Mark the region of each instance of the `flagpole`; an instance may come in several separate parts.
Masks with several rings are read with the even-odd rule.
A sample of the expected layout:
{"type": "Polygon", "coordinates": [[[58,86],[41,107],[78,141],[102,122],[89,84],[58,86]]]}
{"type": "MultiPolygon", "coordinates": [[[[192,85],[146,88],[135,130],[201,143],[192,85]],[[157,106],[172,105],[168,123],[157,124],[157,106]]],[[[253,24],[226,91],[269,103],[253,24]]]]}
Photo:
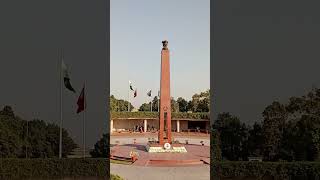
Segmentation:
{"type": "Polygon", "coordinates": [[[130,82],[129,80],[129,84],[128,95],[128,113],[130,110],[130,82]]]}
{"type": "Polygon", "coordinates": [[[59,145],[59,157],[61,160],[62,156],[62,125],[63,121],[62,120],[63,116],[62,112],[63,108],[62,105],[63,105],[62,100],[62,65],[63,53],[63,49],[59,49],[61,50],[60,55],[60,130],[59,145]]]}
{"type": "Polygon", "coordinates": [[[152,94],[150,94],[150,99],[151,97],[150,103],[150,107],[152,113],[152,94]]]}
{"type": "Polygon", "coordinates": [[[84,83],[84,106],[83,121],[83,158],[85,158],[85,124],[86,110],[86,100],[85,85],[85,81],[84,83]]]}
{"type": "Polygon", "coordinates": [[[158,113],[159,111],[159,100],[160,102],[159,90],[158,92],[158,113]]]}

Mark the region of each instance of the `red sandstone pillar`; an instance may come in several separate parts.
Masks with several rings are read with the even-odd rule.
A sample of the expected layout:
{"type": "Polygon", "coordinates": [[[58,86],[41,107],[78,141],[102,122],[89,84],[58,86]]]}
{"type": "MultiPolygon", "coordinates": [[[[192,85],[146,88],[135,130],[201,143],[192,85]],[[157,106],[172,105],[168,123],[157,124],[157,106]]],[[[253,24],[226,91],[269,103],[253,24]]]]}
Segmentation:
{"type": "Polygon", "coordinates": [[[165,143],[164,140],[164,123],[166,120],[167,129],[167,133],[166,135],[168,144],[169,143],[171,143],[171,106],[170,85],[170,66],[169,55],[169,51],[167,47],[168,41],[162,41],[163,45],[163,48],[161,52],[161,70],[160,91],[160,100],[159,123],[159,134],[158,136],[159,140],[159,144],[163,145],[165,143]]]}

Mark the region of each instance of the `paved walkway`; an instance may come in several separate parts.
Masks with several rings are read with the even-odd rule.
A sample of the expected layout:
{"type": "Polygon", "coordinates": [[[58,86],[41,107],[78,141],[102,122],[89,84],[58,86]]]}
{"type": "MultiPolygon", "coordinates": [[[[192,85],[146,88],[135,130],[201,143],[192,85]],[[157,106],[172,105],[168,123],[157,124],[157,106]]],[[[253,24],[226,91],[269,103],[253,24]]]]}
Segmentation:
{"type": "Polygon", "coordinates": [[[135,166],[115,164],[111,164],[110,169],[112,174],[117,174],[127,180],[209,180],[210,178],[210,166],[206,165],[195,166],[183,167],[155,167],[135,166]]]}
{"type": "MultiPolygon", "coordinates": [[[[210,163],[210,147],[208,146],[194,145],[184,145],[187,150],[187,153],[148,153],[145,148],[145,145],[141,144],[127,144],[129,145],[124,145],[116,146],[112,147],[113,155],[120,157],[130,158],[130,152],[133,148],[134,149],[139,153],[139,157],[138,159],[133,165],[145,166],[149,166],[148,165],[149,160],[188,160],[197,161],[201,162],[201,160],[206,161],[204,162],[210,163]]],[[[169,163],[168,166],[170,165],[169,163]]]]}

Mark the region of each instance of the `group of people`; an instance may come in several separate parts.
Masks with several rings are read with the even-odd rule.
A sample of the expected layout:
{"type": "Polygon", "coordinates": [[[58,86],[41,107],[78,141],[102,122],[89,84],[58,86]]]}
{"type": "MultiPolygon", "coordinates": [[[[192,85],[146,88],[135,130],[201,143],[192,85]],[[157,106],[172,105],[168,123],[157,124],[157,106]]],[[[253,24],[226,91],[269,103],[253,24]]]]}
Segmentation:
{"type": "Polygon", "coordinates": [[[134,132],[138,132],[142,133],[144,131],[144,127],[141,125],[136,125],[134,128],[134,132]]]}
{"type": "MultiPolygon", "coordinates": [[[[144,126],[142,125],[135,125],[134,128],[134,132],[140,132],[140,133],[144,132],[144,126]]],[[[147,131],[153,130],[151,131],[155,130],[154,126],[151,126],[151,129],[149,125],[147,125],[147,131]]]]}

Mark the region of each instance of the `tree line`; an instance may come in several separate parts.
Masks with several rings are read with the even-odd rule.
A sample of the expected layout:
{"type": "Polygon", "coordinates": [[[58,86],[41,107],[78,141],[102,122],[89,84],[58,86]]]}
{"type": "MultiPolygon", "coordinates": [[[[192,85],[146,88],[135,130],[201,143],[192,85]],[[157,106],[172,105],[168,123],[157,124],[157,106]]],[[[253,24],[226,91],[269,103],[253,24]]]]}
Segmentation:
{"type": "MultiPolygon", "coordinates": [[[[59,153],[59,131],[60,127],[58,125],[51,123],[47,123],[42,120],[36,119],[29,121],[24,120],[19,117],[15,115],[13,109],[9,106],[5,106],[0,112],[0,156],[3,158],[47,158],[58,157],[59,153]]],[[[63,141],[62,156],[65,157],[70,154],[71,154],[74,149],[78,147],[77,145],[69,135],[67,131],[63,128],[63,141]]]]}
{"type": "MultiPolygon", "coordinates": [[[[194,94],[191,100],[187,101],[187,100],[181,97],[178,97],[176,101],[174,98],[171,98],[171,111],[174,112],[209,112],[210,110],[210,90],[206,90],[206,91],[194,94]]],[[[128,111],[128,104],[130,104],[130,111],[132,111],[134,107],[133,107],[131,103],[128,103],[128,101],[120,99],[116,99],[112,94],[110,97],[110,111],[128,111]]],[[[151,111],[151,107],[153,112],[154,111],[158,111],[159,98],[155,95],[152,101],[148,103],[144,103],[140,106],[138,110],[141,111],[151,111]]]]}
{"type": "Polygon", "coordinates": [[[215,158],[235,161],[242,160],[247,160],[251,156],[260,156],[266,161],[320,161],[320,89],[313,89],[305,95],[300,97],[291,97],[287,103],[282,103],[275,101],[265,108],[262,114],[264,120],[260,123],[256,122],[253,126],[246,125],[245,123],[241,122],[239,118],[229,113],[220,113],[212,126],[212,131],[214,136],[211,140],[215,153],[215,158]]]}

